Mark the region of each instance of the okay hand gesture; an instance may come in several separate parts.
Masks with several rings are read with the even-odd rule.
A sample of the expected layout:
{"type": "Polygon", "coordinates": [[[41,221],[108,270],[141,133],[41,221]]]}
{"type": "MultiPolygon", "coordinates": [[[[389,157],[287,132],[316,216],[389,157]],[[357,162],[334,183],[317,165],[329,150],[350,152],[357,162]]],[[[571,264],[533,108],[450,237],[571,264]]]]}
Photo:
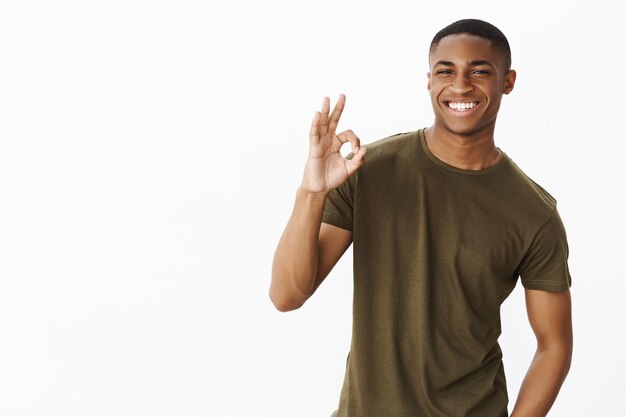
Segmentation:
{"type": "Polygon", "coordinates": [[[329,117],[330,101],[328,97],[324,98],[321,112],[316,112],[310,128],[310,143],[309,154],[305,169],[302,185],[303,189],[313,193],[326,193],[342,184],[351,175],[363,165],[367,148],[360,148],[360,141],[353,131],[347,130],[337,134],[335,132],[345,104],[345,95],[341,94],[332,112],[329,117]],[[341,146],[347,142],[351,144],[353,156],[350,160],[343,157],[340,152],[341,146]]]}

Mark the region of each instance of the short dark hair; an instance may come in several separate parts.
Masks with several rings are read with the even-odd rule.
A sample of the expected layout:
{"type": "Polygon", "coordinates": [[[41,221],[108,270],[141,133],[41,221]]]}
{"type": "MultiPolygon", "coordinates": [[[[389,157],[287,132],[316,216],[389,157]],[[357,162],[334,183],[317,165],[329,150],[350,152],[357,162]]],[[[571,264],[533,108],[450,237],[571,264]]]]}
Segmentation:
{"type": "Polygon", "coordinates": [[[436,34],[431,42],[429,53],[432,54],[436,49],[441,39],[450,35],[462,33],[466,33],[487,39],[491,42],[492,49],[504,53],[504,62],[505,70],[509,71],[511,67],[511,50],[506,36],[495,26],[487,22],[477,19],[464,19],[455,22],[445,27],[436,34]]]}

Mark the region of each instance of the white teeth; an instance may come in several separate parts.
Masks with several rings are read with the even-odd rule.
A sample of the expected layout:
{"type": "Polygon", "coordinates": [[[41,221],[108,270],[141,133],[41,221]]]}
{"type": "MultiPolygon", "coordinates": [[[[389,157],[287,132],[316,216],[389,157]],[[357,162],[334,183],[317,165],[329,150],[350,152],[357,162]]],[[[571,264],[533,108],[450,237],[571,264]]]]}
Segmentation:
{"type": "Polygon", "coordinates": [[[470,109],[474,107],[478,104],[477,102],[473,102],[469,103],[465,102],[448,102],[448,106],[453,109],[459,111],[465,111],[470,109]]]}

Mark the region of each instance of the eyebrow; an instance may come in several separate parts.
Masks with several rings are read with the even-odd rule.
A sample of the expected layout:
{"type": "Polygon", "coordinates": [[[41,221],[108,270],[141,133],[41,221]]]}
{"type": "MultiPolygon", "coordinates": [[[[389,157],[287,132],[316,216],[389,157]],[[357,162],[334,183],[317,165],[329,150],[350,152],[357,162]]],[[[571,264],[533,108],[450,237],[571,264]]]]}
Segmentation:
{"type": "MultiPolygon", "coordinates": [[[[495,68],[493,64],[486,60],[473,60],[475,61],[470,61],[469,64],[470,66],[474,66],[487,65],[492,67],[495,68]]],[[[453,67],[456,65],[452,62],[450,61],[438,60],[434,65],[434,67],[439,65],[453,67]]]]}

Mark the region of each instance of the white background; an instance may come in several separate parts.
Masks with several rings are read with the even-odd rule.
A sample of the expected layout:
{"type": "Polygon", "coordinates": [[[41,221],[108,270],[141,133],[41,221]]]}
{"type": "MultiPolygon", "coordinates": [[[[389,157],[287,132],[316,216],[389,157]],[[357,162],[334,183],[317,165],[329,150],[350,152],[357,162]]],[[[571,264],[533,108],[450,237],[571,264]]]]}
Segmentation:
{"type": "MultiPolygon", "coordinates": [[[[503,100],[495,142],[531,176],[556,197],[569,236],[575,331],[575,354],[572,369],[550,416],[626,416],[623,397],[626,344],[623,333],[626,323],[624,257],[624,103],[626,99],[623,16],[606,1],[475,2],[251,1],[105,1],[2,1],[0,8],[0,416],[328,416],[337,406],[350,338],[351,312],[351,250],[347,253],[317,294],[300,310],[285,314],[275,311],[267,296],[273,252],[290,213],[307,154],[309,122],[324,96],[348,95],[340,130],[352,128],[364,143],[430,125],[433,117],[426,89],[427,49],[434,33],[455,20],[468,17],[483,18],[501,28],[509,38],[518,75],[515,91],[503,100]]],[[[502,346],[512,406],[535,348],[519,285],[503,306],[502,346]]]]}

